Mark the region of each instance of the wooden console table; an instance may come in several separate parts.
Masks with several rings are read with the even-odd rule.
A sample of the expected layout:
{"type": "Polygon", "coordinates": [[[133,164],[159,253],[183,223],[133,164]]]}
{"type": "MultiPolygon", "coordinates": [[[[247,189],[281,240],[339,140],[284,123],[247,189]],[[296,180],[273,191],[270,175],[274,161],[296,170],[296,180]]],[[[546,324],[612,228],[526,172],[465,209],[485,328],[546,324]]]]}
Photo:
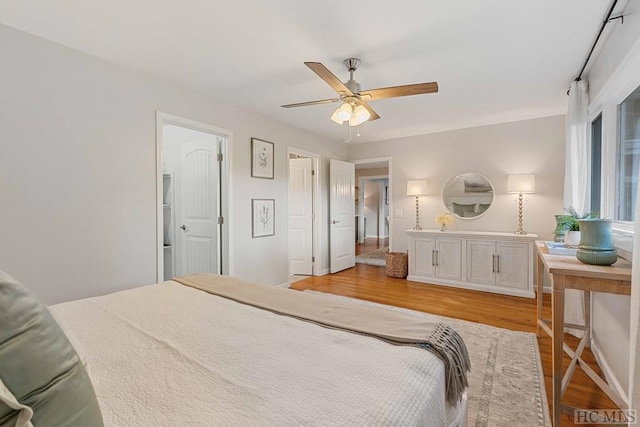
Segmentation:
{"type": "Polygon", "coordinates": [[[589,345],[590,337],[590,292],[599,292],[626,295],[631,294],[631,264],[621,259],[612,266],[605,267],[583,264],[573,256],[549,255],[544,242],[536,241],[537,253],[537,337],[541,336],[542,330],[552,337],[552,380],[553,426],[560,426],[560,414],[564,410],[573,416],[573,408],[560,402],[578,363],[582,369],[620,408],[626,408],[626,402],[582,360],[581,355],[585,347],[589,345]],[[585,317],[585,326],[564,323],[564,299],[565,289],[575,289],[584,291],[585,317]],[[545,271],[550,275],[552,286],[552,322],[542,317],[543,299],[543,280],[545,271]],[[584,330],[584,334],[575,352],[564,342],[564,326],[584,330]],[[564,376],[562,374],[562,363],[563,351],[567,353],[572,359],[564,376]],[[547,324],[552,323],[552,330],[547,324]]]}

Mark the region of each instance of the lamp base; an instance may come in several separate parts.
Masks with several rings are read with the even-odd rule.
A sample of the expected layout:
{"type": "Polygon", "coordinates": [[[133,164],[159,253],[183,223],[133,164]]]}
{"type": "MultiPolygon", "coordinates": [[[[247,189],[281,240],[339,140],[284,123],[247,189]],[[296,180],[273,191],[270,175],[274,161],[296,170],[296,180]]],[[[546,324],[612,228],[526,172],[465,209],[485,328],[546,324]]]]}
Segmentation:
{"type": "Polygon", "coordinates": [[[422,227],[416,226],[417,227],[413,227],[413,230],[420,231],[418,230],[422,230],[422,227]]]}
{"type": "Polygon", "coordinates": [[[528,233],[526,231],[522,230],[518,230],[514,232],[514,234],[519,235],[527,235],[528,233]]]}

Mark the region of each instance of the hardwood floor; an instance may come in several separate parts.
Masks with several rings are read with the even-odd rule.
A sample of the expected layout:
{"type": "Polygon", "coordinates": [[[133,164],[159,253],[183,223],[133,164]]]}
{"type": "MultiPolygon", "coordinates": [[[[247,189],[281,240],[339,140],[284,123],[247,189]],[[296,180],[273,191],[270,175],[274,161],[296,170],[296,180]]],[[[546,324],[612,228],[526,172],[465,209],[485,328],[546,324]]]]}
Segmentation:
{"type": "MultiPolygon", "coordinates": [[[[384,267],[357,264],[355,267],[336,274],[309,278],[292,284],[291,288],[299,290],[310,289],[436,314],[513,330],[536,333],[536,300],[426,284],[388,277],[384,267]]],[[[576,407],[593,409],[602,408],[616,408],[614,403],[578,368],[564,397],[562,402],[576,407]]],[[[551,339],[545,335],[538,339],[545,378],[547,397],[551,401],[551,339]]],[[[591,351],[586,348],[582,358],[597,372],[602,375],[591,351]]],[[[550,295],[545,294],[545,307],[546,317],[550,318],[550,295]]],[[[566,340],[573,349],[577,347],[578,339],[567,334],[566,340]]],[[[562,425],[567,426],[575,425],[570,416],[563,414],[562,425]]],[[[564,369],[568,366],[570,360],[565,354],[564,369]]]]}
{"type": "Polygon", "coordinates": [[[371,252],[377,249],[383,248],[389,246],[389,238],[376,239],[378,238],[367,238],[361,243],[356,244],[355,252],[356,256],[365,253],[371,252]]]}

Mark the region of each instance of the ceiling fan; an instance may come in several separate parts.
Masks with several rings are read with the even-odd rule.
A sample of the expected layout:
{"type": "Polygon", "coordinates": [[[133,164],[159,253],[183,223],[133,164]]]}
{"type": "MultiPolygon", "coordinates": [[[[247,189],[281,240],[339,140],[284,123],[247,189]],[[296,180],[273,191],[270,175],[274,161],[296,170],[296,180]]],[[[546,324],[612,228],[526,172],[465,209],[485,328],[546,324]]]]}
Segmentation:
{"type": "Polygon", "coordinates": [[[343,102],[333,113],[330,119],[339,124],[348,122],[349,126],[358,126],[368,120],[375,120],[381,118],[366,102],[389,98],[434,93],[438,92],[438,82],[431,82],[365,90],[361,90],[361,85],[352,78],[361,61],[357,58],[347,58],[343,62],[350,74],[349,80],[345,84],[341,81],[322,64],[318,62],[305,62],[304,64],[313,71],[340,95],[336,98],[282,105],[282,107],[287,108],[315,105],[328,103],[343,102]]]}

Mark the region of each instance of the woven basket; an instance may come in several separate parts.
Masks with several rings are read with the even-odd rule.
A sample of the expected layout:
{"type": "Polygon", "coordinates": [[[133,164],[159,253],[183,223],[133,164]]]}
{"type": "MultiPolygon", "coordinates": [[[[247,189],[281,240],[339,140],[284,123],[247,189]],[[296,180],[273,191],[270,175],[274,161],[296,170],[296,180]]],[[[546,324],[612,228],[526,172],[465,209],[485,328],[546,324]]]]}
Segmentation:
{"type": "Polygon", "coordinates": [[[403,278],[407,277],[408,273],[408,254],[401,252],[391,252],[387,251],[385,255],[386,259],[386,275],[390,277],[403,278]]]}

